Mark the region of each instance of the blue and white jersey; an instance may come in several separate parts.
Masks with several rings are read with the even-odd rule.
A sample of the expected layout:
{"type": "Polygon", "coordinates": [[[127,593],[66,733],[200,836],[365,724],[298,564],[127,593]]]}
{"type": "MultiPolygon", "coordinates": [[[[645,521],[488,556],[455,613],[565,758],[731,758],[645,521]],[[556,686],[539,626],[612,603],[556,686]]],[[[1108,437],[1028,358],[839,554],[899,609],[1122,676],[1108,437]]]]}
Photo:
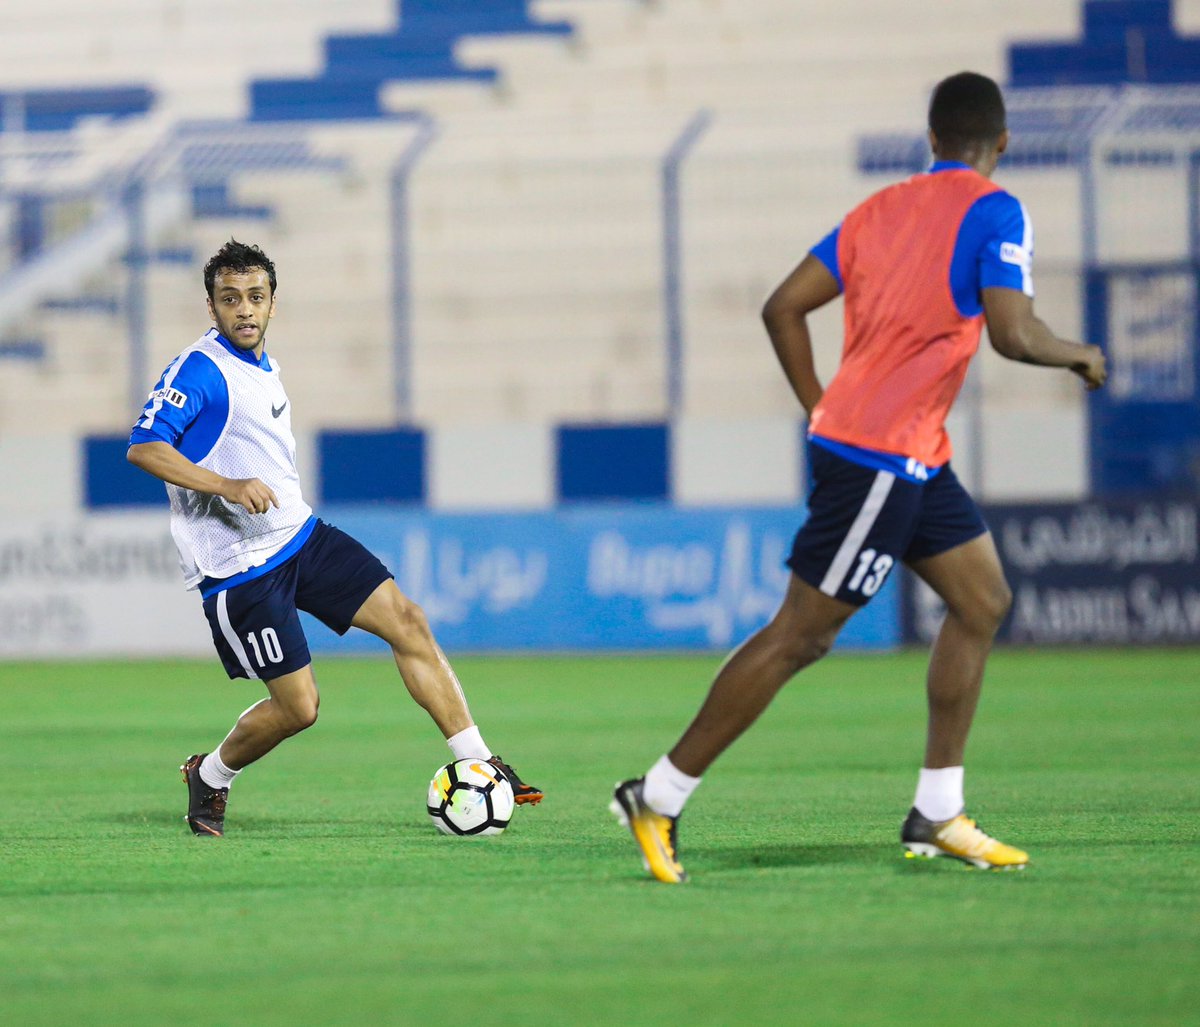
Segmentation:
{"type": "Polygon", "coordinates": [[[316,521],[302,495],[296,464],[289,403],[280,380],[279,365],[263,353],[261,359],[234,346],[213,327],[169,364],[155,387],[131,433],[130,444],[165,441],[197,465],[230,479],[258,478],[271,488],[280,504],[259,515],[214,496],[166,483],[171,509],[171,527],[188,589],[204,586],[205,595],[267,571],[300,548],[316,521]]]}
{"type": "MultiPolygon", "coordinates": [[[[955,242],[953,254],[948,270],[948,282],[958,312],[967,318],[982,313],[982,289],[992,287],[1011,288],[1032,297],[1033,226],[1027,210],[1015,196],[1003,190],[998,190],[976,199],[962,219],[955,242]]],[[[840,288],[844,288],[838,259],[839,225],[810,250],[833,274],[840,288]]],[[[926,173],[933,174],[970,168],[967,164],[956,161],[935,161],[926,173]]]]}

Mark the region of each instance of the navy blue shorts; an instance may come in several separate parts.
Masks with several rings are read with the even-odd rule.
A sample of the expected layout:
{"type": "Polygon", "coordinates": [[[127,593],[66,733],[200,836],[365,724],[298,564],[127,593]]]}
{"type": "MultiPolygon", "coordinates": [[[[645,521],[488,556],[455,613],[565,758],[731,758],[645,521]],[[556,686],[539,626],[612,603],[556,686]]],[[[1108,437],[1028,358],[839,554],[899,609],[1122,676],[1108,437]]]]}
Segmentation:
{"type": "Polygon", "coordinates": [[[210,595],[203,604],[212,632],[214,643],[229,677],[273,679],[308,666],[311,659],[298,611],[310,613],[340,635],[346,633],[360,607],[381,583],[393,577],[386,567],[358,541],[338,529],[318,520],[310,537],[295,556],[260,577],[210,595]]]}
{"type": "Polygon", "coordinates": [[[861,607],[877,593],[896,563],[914,561],[944,552],[985,533],[988,529],[978,508],[948,464],[926,483],[916,483],[891,473],[857,464],[814,444],[809,449],[814,486],[808,501],[809,517],[797,534],[787,564],[798,577],[827,595],[861,607]]]}

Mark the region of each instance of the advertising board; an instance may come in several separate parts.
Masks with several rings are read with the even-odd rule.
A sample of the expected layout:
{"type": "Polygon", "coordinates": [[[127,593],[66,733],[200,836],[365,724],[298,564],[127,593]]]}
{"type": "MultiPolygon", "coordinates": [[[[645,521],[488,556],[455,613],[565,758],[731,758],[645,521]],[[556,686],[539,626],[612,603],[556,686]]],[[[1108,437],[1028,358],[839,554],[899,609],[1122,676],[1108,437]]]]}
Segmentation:
{"type": "MultiPolygon", "coordinates": [[[[1021,644],[1196,644],[1200,639],[1200,504],[1188,499],[988,506],[985,510],[1014,597],[1012,611],[997,640],[1021,644]]],[[[943,613],[939,602],[930,590],[908,574],[904,591],[905,639],[926,642],[935,634],[943,613]]]]}
{"type": "MultiPolygon", "coordinates": [[[[422,605],[441,644],[448,652],[726,650],[768,621],[784,594],[789,574],[783,563],[803,512],[795,507],[683,510],[660,504],[615,504],[529,513],[444,514],[392,506],[331,509],[322,514],[371,548],[395,574],[400,587],[422,605]]],[[[91,514],[72,519],[0,524],[0,657],[213,655],[210,633],[196,592],[185,592],[165,512],[91,514]]],[[[839,644],[859,648],[887,648],[900,640],[897,588],[890,583],[848,625],[839,644]]],[[[313,652],[379,652],[380,641],[355,630],[340,638],[305,614],[305,627],[313,652]]]]}

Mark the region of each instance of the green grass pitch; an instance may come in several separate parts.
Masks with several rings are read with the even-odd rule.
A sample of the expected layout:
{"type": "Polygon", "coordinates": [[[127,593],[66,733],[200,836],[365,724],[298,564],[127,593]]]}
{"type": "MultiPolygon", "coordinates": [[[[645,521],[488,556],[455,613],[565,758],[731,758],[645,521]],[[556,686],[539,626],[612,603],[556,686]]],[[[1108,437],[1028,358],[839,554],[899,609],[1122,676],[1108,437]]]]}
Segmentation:
{"type": "Polygon", "coordinates": [[[696,707],[718,662],[716,657],[464,658],[456,662],[487,740],[549,795],[540,808],[519,810],[502,838],[465,840],[437,835],[422,809],[427,780],[450,754],[384,659],[319,662],[322,720],[244,774],[233,789],[225,839],[193,839],[183,823],[182,757],[216,743],[261,686],[226,682],[214,662],[0,664],[0,1020],[7,1024],[601,1024],[1163,1024],[1200,1024],[1199,652],[998,652],[993,659],[967,763],[970,808],[991,833],[1029,849],[1034,863],[1025,873],[985,873],[952,863],[904,860],[895,835],[911,799],[923,738],[923,654],[834,655],[792,683],[758,724],[714,767],[680,823],[681,854],[693,880],[680,888],[651,883],[605,805],[617,778],[640,772],[672,742],[696,707]]]}

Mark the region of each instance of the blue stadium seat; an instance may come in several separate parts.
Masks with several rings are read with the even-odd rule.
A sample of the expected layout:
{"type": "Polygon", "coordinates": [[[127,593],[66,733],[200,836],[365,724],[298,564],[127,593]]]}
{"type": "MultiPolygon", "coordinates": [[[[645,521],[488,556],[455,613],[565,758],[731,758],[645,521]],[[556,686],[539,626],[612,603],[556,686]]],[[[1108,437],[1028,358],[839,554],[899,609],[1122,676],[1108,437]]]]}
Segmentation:
{"type": "Polygon", "coordinates": [[[525,33],[569,34],[573,28],[568,22],[539,22],[530,18],[527,9],[527,0],[402,0],[400,8],[400,32],[433,32],[449,38],[467,35],[525,33]]]}
{"type": "Polygon", "coordinates": [[[380,117],[383,113],[378,102],[379,82],[374,80],[352,81],[317,79],[267,79],[252,82],[250,86],[251,121],[274,121],[304,119],[330,120],[380,117]]]}
{"type": "Polygon", "coordinates": [[[1106,31],[1122,31],[1131,27],[1171,30],[1171,0],[1089,0],[1084,5],[1084,38],[1097,38],[1106,31]]]}
{"type": "Polygon", "coordinates": [[[1158,84],[1188,84],[1200,82],[1200,38],[1184,38],[1174,36],[1167,38],[1146,38],[1145,62],[1148,73],[1148,81],[1158,84]]]}
{"type": "Polygon", "coordinates": [[[1010,84],[1014,86],[1098,85],[1137,82],[1180,84],[1200,82],[1200,38],[1179,37],[1172,25],[1172,0],[1085,0],[1083,7],[1084,32],[1080,41],[1015,43],[1009,47],[1010,84]]]}
{"type": "Polygon", "coordinates": [[[121,312],[122,302],[116,295],[100,293],[53,297],[43,300],[39,305],[40,309],[57,313],[86,315],[97,314],[115,316],[121,312]]]}
{"type": "MultiPolygon", "coordinates": [[[[82,120],[90,117],[127,118],[147,113],[154,104],[154,91],[142,86],[26,90],[0,93],[0,106],[22,111],[21,124],[26,131],[66,131],[72,129],[82,120]]],[[[0,120],[0,132],[5,130],[6,118],[0,120]]]]}
{"type": "Polygon", "coordinates": [[[41,363],[46,359],[47,351],[46,343],[39,339],[12,339],[5,341],[0,341],[0,359],[7,360],[14,360],[32,363],[41,363]]]}
{"type": "Polygon", "coordinates": [[[198,219],[222,219],[234,218],[260,220],[269,220],[273,215],[272,207],[265,205],[250,205],[238,203],[231,195],[229,181],[205,182],[194,184],[191,189],[192,205],[192,217],[198,219]]]}
{"type": "Polygon", "coordinates": [[[1011,84],[1024,86],[1095,85],[1129,81],[1130,59],[1124,38],[1118,42],[1101,44],[1047,43],[1015,44],[1010,49],[1009,62],[1011,84]]]}
{"type": "Polygon", "coordinates": [[[495,69],[466,69],[457,63],[453,54],[453,37],[407,34],[388,36],[335,36],[325,40],[326,60],[325,78],[347,80],[363,79],[381,83],[388,80],[413,79],[468,79],[492,82],[496,77],[495,69]]]}
{"type": "Polygon", "coordinates": [[[315,79],[259,79],[250,86],[250,120],[264,121],[306,119],[372,118],[384,116],[377,100],[380,86],[389,81],[439,80],[490,83],[499,77],[495,68],[465,68],[458,63],[454,53],[455,42],[464,36],[514,34],[568,35],[573,29],[568,22],[538,22],[529,17],[526,0],[402,0],[397,29],[392,33],[330,35],[325,41],[325,67],[315,79]]]}
{"type": "Polygon", "coordinates": [[[426,80],[437,79],[491,82],[497,78],[497,72],[493,68],[476,69],[464,68],[455,61],[450,42],[424,37],[418,39],[394,37],[343,37],[330,38],[326,43],[327,61],[324,77],[326,81],[345,81],[366,80],[378,85],[390,80],[426,80]]]}

